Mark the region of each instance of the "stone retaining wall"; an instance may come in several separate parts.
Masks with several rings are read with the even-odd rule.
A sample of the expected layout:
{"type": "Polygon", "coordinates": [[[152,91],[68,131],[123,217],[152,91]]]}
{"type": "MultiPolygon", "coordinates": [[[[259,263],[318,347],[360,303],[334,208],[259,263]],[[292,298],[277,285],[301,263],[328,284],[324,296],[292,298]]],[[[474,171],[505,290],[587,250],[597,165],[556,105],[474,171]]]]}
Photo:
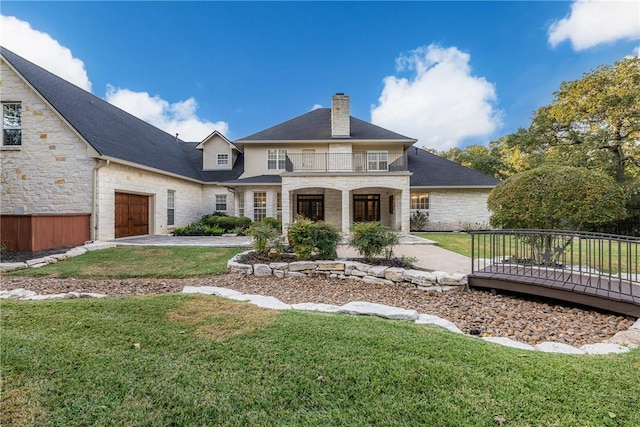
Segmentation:
{"type": "Polygon", "coordinates": [[[324,276],[334,278],[363,281],[367,283],[391,285],[404,285],[411,286],[427,291],[445,291],[466,289],[468,285],[467,275],[459,273],[453,274],[441,271],[428,271],[382,266],[374,266],[355,261],[341,260],[331,260],[280,262],[257,264],[244,264],[239,261],[244,256],[254,251],[247,251],[238,254],[228,261],[227,266],[231,272],[262,277],[274,276],[279,278],[290,277],[324,276]]]}

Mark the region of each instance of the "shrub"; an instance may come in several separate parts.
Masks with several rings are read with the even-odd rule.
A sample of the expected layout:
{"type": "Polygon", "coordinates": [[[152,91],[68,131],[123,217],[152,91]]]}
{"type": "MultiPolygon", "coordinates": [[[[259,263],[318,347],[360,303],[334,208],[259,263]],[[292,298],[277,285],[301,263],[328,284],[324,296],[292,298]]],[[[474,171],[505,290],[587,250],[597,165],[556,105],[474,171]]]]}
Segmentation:
{"type": "Polygon", "coordinates": [[[276,219],[272,217],[267,217],[262,220],[262,222],[269,225],[280,232],[282,231],[282,226],[281,222],[276,219]]]}
{"type": "Polygon", "coordinates": [[[341,234],[339,230],[328,224],[320,222],[314,222],[306,218],[300,217],[288,228],[288,234],[289,242],[298,259],[304,260],[313,259],[334,259],[337,255],[337,246],[341,238],[341,234]]]}
{"type": "Polygon", "coordinates": [[[425,231],[427,228],[429,220],[429,214],[425,212],[420,211],[416,211],[410,214],[410,231],[425,231]]]}
{"type": "Polygon", "coordinates": [[[251,225],[249,229],[249,234],[253,239],[253,246],[259,256],[267,256],[271,250],[281,250],[283,245],[282,245],[280,232],[267,223],[263,222],[256,222],[251,225]]]}
{"type": "Polygon", "coordinates": [[[399,236],[396,231],[382,225],[378,222],[360,222],[352,225],[351,230],[352,235],[348,243],[367,261],[384,254],[386,260],[390,260],[393,254],[393,248],[399,241],[399,236]]]}

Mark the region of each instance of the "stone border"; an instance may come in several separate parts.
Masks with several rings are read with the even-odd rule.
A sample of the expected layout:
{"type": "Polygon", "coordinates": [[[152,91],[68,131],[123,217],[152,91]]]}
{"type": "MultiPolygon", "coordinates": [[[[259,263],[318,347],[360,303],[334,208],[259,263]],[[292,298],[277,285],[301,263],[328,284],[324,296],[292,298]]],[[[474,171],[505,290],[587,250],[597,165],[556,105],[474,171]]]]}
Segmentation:
{"type": "Polygon", "coordinates": [[[75,247],[61,254],[56,254],[40,258],[32,259],[25,262],[7,263],[0,263],[0,271],[2,272],[30,268],[39,268],[52,263],[69,258],[81,255],[87,252],[117,247],[115,243],[107,242],[90,242],[81,246],[75,247]]]}
{"type": "Polygon", "coordinates": [[[228,261],[227,266],[230,272],[261,277],[267,277],[274,276],[279,278],[290,277],[325,276],[331,278],[362,281],[366,283],[389,285],[403,285],[415,287],[422,290],[439,292],[446,291],[467,289],[468,285],[467,275],[460,273],[451,274],[443,271],[428,272],[420,270],[381,266],[373,266],[359,262],[338,259],[331,260],[281,262],[275,262],[267,264],[244,264],[239,262],[240,258],[253,252],[253,249],[236,255],[228,261]]]}
{"type": "MultiPolygon", "coordinates": [[[[200,294],[211,295],[239,301],[247,302],[261,308],[281,310],[299,310],[346,314],[371,315],[394,320],[405,320],[412,321],[416,324],[424,324],[446,328],[453,333],[464,334],[455,324],[448,320],[432,315],[420,314],[415,310],[409,310],[382,304],[359,301],[353,301],[341,306],[313,303],[286,304],[274,297],[249,294],[245,294],[231,289],[211,286],[185,286],[182,292],[186,294],[200,294]]],[[[628,352],[640,344],[640,318],[628,330],[619,332],[606,342],[584,345],[578,348],[563,343],[553,342],[542,342],[534,346],[504,337],[480,337],[482,340],[505,346],[526,350],[556,353],[584,355],[598,355],[628,352]]],[[[477,339],[478,337],[466,335],[477,339]]]]}

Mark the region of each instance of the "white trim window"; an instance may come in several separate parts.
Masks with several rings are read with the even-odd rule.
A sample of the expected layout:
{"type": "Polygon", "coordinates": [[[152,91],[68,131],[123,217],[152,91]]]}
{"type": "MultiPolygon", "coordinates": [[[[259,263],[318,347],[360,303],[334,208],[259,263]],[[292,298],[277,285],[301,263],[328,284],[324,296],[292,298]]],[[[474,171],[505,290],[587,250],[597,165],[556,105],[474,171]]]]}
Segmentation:
{"type": "Polygon", "coordinates": [[[236,194],[236,198],[238,206],[238,217],[244,217],[245,215],[245,198],[244,200],[245,195],[244,192],[237,192],[236,194]]]}
{"type": "Polygon", "coordinates": [[[3,125],[3,139],[2,146],[18,146],[22,145],[22,128],[21,124],[22,108],[22,104],[18,102],[8,102],[2,103],[3,125]]]}
{"type": "Polygon", "coordinates": [[[171,226],[175,225],[175,190],[167,190],[167,226],[171,226]]]}
{"type": "Polygon", "coordinates": [[[254,202],[253,205],[253,211],[254,221],[257,222],[262,221],[266,217],[267,197],[266,192],[254,192],[253,195],[254,202]]]}
{"type": "Polygon", "coordinates": [[[229,165],[229,154],[219,153],[217,155],[217,165],[229,165]]]}
{"type": "Polygon", "coordinates": [[[226,212],[227,210],[227,195],[225,194],[216,194],[215,197],[215,211],[226,212]]]}
{"type": "Polygon", "coordinates": [[[410,197],[410,210],[415,211],[415,210],[424,211],[429,210],[429,192],[411,192],[410,197]]]}
{"type": "Polygon", "coordinates": [[[367,166],[369,171],[388,171],[388,151],[367,151],[367,166]]]}
{"type": "Polygon", "coordinates": [[[267,170],[284,170],[286,167],[286,159],[287,149],[267,149],[267,170]]]}

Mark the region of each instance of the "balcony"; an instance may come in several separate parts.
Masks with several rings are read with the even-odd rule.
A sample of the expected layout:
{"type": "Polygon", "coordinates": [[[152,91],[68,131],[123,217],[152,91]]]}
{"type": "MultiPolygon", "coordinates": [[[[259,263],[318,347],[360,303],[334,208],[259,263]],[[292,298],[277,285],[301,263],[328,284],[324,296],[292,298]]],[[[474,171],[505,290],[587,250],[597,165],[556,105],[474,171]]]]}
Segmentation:
{"type": "Polygon", "coordinates": [[[311,173],[334,172],[354,173],[377,172],[395,172],[408,171],[407,156],[404,152],[397,153],[385,152],[355,152],[353,153],[288,153],[286,159],[286,172],[307,172],[311,173]]]}

